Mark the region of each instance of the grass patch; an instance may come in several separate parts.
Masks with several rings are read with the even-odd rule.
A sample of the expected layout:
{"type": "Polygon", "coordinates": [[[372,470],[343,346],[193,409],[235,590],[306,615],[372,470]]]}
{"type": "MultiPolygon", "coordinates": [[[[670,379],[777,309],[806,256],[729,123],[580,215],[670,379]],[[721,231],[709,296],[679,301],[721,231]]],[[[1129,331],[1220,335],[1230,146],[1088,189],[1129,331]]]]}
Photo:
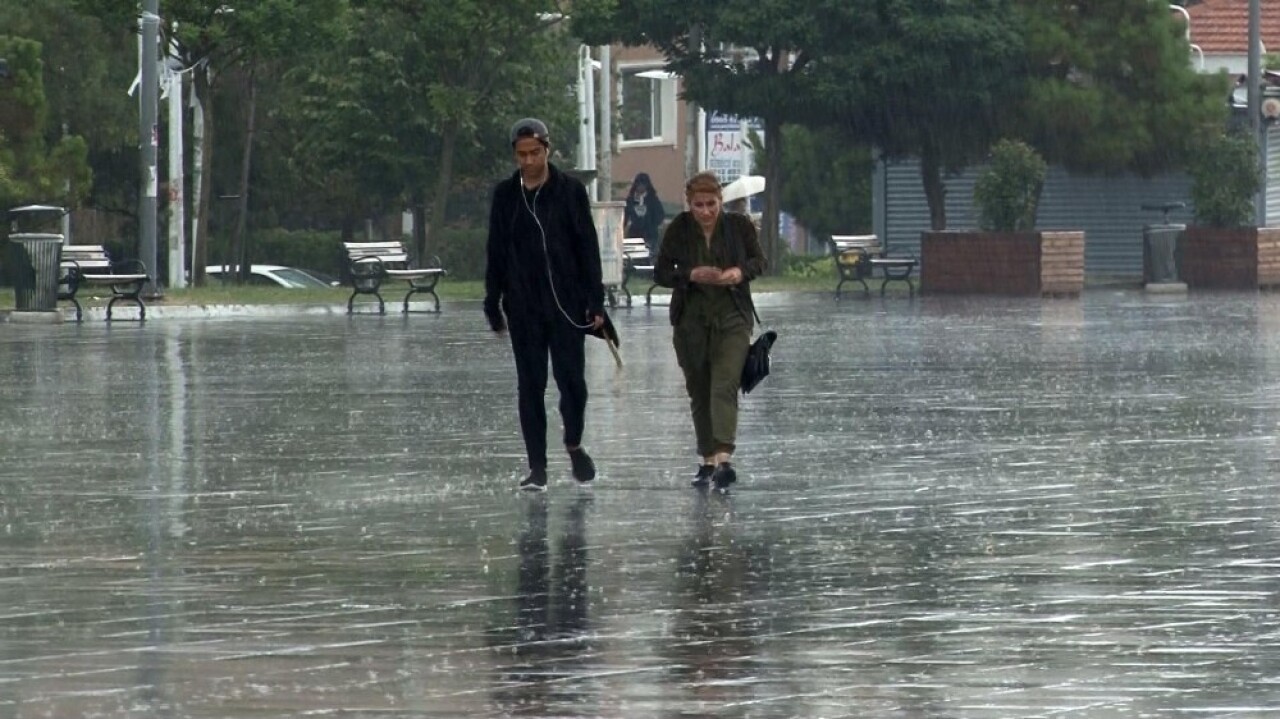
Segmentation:
{"type": "MultiPolygon", "coordinates": [[[[250,305],[317,304],[322,305],[345,304],[352,291],[347,287],[295,289],[259,286],[209,285],[211,286],[164,290],[161,298],[144,299],[147,305],[164,306],[250,305]]],[[[759,278],[751,284],[754,292],[830,292],[834,287],[834,277],[805,276],[772,276],[759,278]]],[[[453,280],[446,277],[438,284],[437,291],[443,301],[478,301],[484,298],[484,284],[482,280],[453,280]]],[[[85,307],[104,307],[112,295],[104,288],[82,288],[77,297],[85,307]]],[[[389,304],[401,301],[405,291],[399,283],[384,286],[382,295],[389,304]]],[[[14,309],[14,295],[12,288],[0,288],[0,309],[14,309]]],[[[648,285],[641,281],[633,281],[629,286],[633,294],[642,297],[648,285]]],[[[415,301],[431,301],[424,295],[415,295],[415,301]]],[[[669,290],[659,287],[653,294],[668,294],[669,290]]],[[[65,301],[59,306],[70,306],[65,301]]],[[[361,296],[360,301],[369,299],[361,296]]]]}

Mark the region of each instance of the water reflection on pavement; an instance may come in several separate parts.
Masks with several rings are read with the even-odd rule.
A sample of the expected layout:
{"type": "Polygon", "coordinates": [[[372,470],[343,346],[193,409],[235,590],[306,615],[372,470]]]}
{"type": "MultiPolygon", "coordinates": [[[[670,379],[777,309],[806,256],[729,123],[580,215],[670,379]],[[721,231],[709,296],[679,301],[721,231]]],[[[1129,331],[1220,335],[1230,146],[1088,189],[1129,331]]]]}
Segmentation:
{"type": "Polygon", "coordinates": [[[0,602],[0,717],[954,717],[1250,717],[1280,714],[1277,446],[1280,399],[1280,297],[1221,293],[1150,300],[1135,292],[1095,292],[1080,300],[892,299],[833,303],[829,296],[763,295],[760,311],[779,332],[774,375],[743,401],[738,484],[728,497],[688,488],[695,459],[664,306],[617,311],[625,368],[594,340],[588,350],[588,445],[602,470],[594,488],[576,487],[564,457],[553,457],[551,490],[537,497],[513,491],[523,468],[508,347],[486,330],[477,306],[450,304],[440,316],[163,318],[137,326],[0,326],[0,602]]]}

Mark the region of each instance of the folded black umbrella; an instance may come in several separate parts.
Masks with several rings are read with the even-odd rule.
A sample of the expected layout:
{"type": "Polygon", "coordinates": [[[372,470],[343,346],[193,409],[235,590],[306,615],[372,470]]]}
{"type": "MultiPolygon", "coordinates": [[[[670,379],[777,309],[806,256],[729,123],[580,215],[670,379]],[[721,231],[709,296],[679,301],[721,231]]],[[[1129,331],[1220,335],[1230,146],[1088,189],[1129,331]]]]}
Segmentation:
{"type": "Polygon", "coordinates": [[[749,349],[743,368],[741,376],[741,391],[745,394],[750,392],[770,374],[770,354],[771,348],[777,338],[777,332],[770,330],[762,333],[754,340],[749,349]]]}
{"type": "Polygon", "coordinates": [[[615,345],[620,345],[620,340],[615,327],[607,311],[602,311],[604,321],[599,329],[593,329],[589,328],[584,330],[588,335],[607,340],[611,342],[615,345]]]}
{"type": "Polygon", "coordinates": [[[622,360],[617,348],[620,346],[620,339],[616,329],[607,311],[602,312],[604,321],[600,328],[596,329],[585,329],[586,334],[605,340],[618,366],[622,367],[622,360]]]}

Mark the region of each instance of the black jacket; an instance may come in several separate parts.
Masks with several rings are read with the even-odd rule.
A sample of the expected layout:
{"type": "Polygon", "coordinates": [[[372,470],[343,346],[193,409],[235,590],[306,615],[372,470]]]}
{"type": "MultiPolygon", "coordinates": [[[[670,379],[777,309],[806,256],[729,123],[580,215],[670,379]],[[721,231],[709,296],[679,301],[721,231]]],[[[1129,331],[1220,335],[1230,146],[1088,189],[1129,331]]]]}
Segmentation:
{"type": "Polygon", "coordinates": [[[534,203],[546,240],[546,255],[536,246],[541,243],[524,198],[518,171],[495,186],[492,195],[487,248],[485,312],[491,326],[498,330],[503,324],[499,306],[509,319],[519,321],[559,315],[555,297],[574,323],[585,323],[588,314],[604,314],[604,292],[598,239],[587,192],[582,183],[549,164],[549,174],[534,203]],[[555,292],[553,297],[548,280],[548,263],[555,292]],[[530,248],[530,230],[536,244],[530,248]]]}
{"type": "Polygon", "coordinates": [[[643,237],[652,247],[660,238],[660,232],[662,224],[665,219],[665,208],[654,190],[650,189],[642,201],[638,201],[634,193],[628,195],[625,206],[624,217],[628,237],[643,237]],[[643,218],[636,213],[636,206],[642,202],[646,209],[643,218]]]}
{"type": "MultiPolygon", "coordinates": [[[[669,312],[671,324],[677,325],[684,310],[690,273],[694,267],[698,243],[704,242],[702,230],[688,210],[675,217],[664,234],[660,252],[655,267],[655,283],[673,289],[669,312]]],[[[734,288],[735,303],[748,321],[753,317],[754,307],[749,282],[764,273],[767,265],[755,228],[749,217],[738,212],[722,212],[719,222],[723,225],[728,256],[717,257],[717,265],[721,270],[736,266],[743,272],[744,281],[734,288]]]]}

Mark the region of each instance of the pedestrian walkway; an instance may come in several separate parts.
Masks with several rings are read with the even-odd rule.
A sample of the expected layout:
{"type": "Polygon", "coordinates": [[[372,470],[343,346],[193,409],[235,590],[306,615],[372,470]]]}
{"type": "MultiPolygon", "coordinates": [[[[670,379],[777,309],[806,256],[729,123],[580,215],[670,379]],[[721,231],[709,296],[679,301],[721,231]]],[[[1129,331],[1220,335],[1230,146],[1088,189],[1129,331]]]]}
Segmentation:
{"type": "Polygon", "coordinates": [[[1154,298],[1132,291],[1092,291],[1079,300],[925,298],[832,302],[829,295],[763,295],[759,313],[779,334],[773,376],[743,401],[738,483],[729,497],[689,489],[694,463],[687,409],[664,307],[616,309],[624,368],[594,339],[588,346],[588,446],[601,469],[594,488],[576,487],[564,456],[552,457],[550,491],[535,497],[514,491],[523,469],[509,347],[488,331],[477,304],[455,303],[438,316],[159,318],[143,323],[0,326],[0,717],[325,717],[787,718],[1280,717],[1280,492],[1276,488],[1280,415],[1280,296],[1239,294],[1154,298]]]}

